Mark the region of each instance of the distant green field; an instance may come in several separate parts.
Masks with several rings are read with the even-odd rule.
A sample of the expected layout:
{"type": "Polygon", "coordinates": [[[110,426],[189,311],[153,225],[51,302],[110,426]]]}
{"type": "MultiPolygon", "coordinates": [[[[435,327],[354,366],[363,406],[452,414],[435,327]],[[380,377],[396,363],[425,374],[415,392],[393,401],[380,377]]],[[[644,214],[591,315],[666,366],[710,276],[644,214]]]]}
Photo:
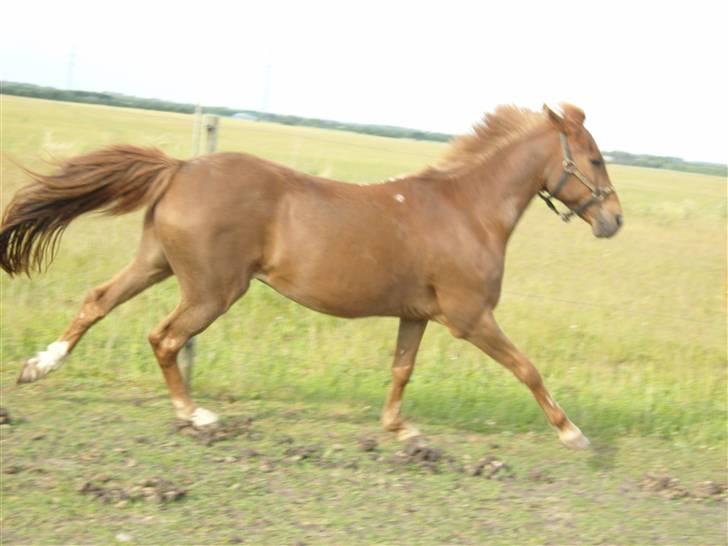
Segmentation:
{"type": "MultiPolygon", "coordinates": [[[[707,176],[612,166],[609,171],[622,200],[627,224],[618,237],[609,241],[595,240],[584,223],[561,224],[540,202],[529,209],[511,242],[499,318],[505,330],[539,367],[558,400],[585,430],[665,435],[686,434],[706,442],[718,442],[724,435],[726,376],[726,180],[707,176]]],[[[196,388],[284,399],[350,401],[378,407],[383,397],[397,321],[378,318],[350,321],[320,315],[291,303],[260,284],[201,336],[196,388]]],[[[2,278],[3,370],[7,370],[60,335],[88,289],[110,277],[134,255],[141,214],[112,219],[93,217],[80,220],[67,231],[59,257],[47,273],[31,280],[2,278]]],[[[10,160],[43,170],[43,158],[68,156],[117,142],[157,146],[176,157],[187,157],[191,148],[191,116],[44,101],[3,96],[2,204],[25,180],[10,160]]],[[[467,344],[452,339],[444,328],[432,324],[425,336],[414,378],[406,395],[406,411],[418,419],[463,424],[476,430],[541,429],[545,422],[529,393],[506,372],[467,344]]],[[[218,149],[248,151],[307,172],[355,182],[377,181],[416,170],[438,158],[445,145],[224,119],[218,149]]],[[[69,378],[156,379],[158,374],[145,334],[176,305],[176,281],[169,280],[116,310],[84,339],[62,373],[69,378]]]]}
{"type": "MultiPolygon", "coordinates": [[[[366,454],[355,447],[358,433],[378,434],[378,419],[388,382],[397,322],[389,317],[345,321],[308,311],[259,284],[200,337],[193,396],[225,418],[252,415],[254,433],[209,447],[167,431],[173,414],[160,373],[147,342],[147,332],[177,304],[176,281],[168,280],[125,304],[92,329],[59,372],[31,386],[12,386],[22,361],[61,335],[88,289],[109,278],[134,256],[142,213],[116,218],[86,217],[71,225],[50,271],[30,279],[1,277],[0,402],[14,417],[13,425],[1,425],[0,538],[4,544],[108,544],[120,539],[146,544],[401,544],[723,544],[726,531],[724,498],[669,497],[645,490],[641,484],[647,471],[677,476],[690,491],[706,480],[725,481],[726,367],[726,180],[702,175],[612,166],[609,171],[622,200],[627,225],[614,240],[596,240],[583,222],[562,223],[539,202],[529,209],[511,242],[502,301],[497,314],[505,331],[536,363],[556,399],[593,442],[593,451],[574,453],[561,448],[529,392],[504,369],[436,324],[428,328],[403,410],[457,464],[469,464],[488,452],[512,466],[516,477],[503,481],[475,479],[442,463],[437,473],[395,463],[400,445],[381,432],[379,451],[366,454]],[[162,476],[191,490],[184,501],[163,506],[143,502],[106,504],[78,492],[78,486],[101,475],[126,488],[148,476],[162,476]],[[312,444],[322,448],[313,460],[290,455],[312,444]]],[[[160,147],[172,156],[190,156],[192,116],[0,96],[2,115],[1,207],[26,180],[14,162],[45,171],[44,158],[69,156],[117,142],[160,147]]],[[[418,170],[442,154],[446,145],[223,119],[218,149],[248,151],[310,173],[361,183],[372,182],[418,170]]]]}

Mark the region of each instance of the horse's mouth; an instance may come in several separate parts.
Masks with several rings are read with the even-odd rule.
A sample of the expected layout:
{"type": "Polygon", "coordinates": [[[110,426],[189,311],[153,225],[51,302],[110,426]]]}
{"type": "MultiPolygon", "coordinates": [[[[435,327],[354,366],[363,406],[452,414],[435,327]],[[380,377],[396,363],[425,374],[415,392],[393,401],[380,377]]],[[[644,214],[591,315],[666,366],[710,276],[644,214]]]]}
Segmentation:
{"type": "Polygon", "coordinates": [[[618,214],[608,217],[604,215],[600,214],[592,222],[592,230],[595,237],[600,238],[610,238],[617,234],[617,233],[621,228],[624,222],[621,214],[618,214]]]}

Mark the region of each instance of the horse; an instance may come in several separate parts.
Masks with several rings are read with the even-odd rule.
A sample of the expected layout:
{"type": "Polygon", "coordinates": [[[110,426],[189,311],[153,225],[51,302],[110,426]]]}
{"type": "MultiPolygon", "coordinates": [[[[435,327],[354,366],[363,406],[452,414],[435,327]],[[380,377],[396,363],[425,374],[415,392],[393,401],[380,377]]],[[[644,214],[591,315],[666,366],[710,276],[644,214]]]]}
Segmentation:
{"type": "Polygon", "coordinates": [[[428,322],[442,323],[455,338],[466,339],[513,373],[530,391],[563,444],[573,449],[588,448],[589,441],[551,396],[534,364],[505,336],[493,316],[500,297],[507,243],[525,209],[537,194],[565,221],[577,216],[589,224],[595,237],[613,237],[623,223],[621,206],[597,144],[584,126],[585,114],[576,106],[564,104],[535,110],[503,105],[483,117],[470,133],[455,139],[442,160],[412,175],[368,185],[346,183],[309,175],[245,153],[220,152],[185,160],[173,159],[158,150],[120,144],[59,162],[55,174],[27,173],[33,180],[14,194],[0,225],[0,266],[10,275],[40,271],[52,261],[64,229],[79,215],[95,210],[114,215],[146,207],[138,253],[126,267],[108,281],[90,290],[74,319],[59,339],[24,363],[17,383],[33,382],[58,369],[88,329],[122,303],[173,274],[177,277],[181,296],[177,307],[151,331],[148,338],[166,383],[176,415],[196,427],[214,426],[219,416],[195,404],[189,394],[188,374],[177,358],[191,338],[201,332],[245,294],[253,278],[309,309],[340,317],[397,316],[399,320],[391,383],[381,415],[381,426],[404,440],[420,433],[401,416],[400,406],[428,322]],[[570,210],[558,213],[554,199],[570,210]]]}

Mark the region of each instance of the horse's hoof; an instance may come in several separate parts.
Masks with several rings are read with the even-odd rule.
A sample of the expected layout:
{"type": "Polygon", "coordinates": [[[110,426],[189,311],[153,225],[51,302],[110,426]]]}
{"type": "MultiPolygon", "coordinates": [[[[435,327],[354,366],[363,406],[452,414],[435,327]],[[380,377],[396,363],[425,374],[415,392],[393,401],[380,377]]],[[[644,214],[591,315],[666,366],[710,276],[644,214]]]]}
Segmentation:
{"type": "Polygon", "coordinates": [[[32,357],[25,362],[17,379],[16,383],[19,384],[31,383],[39,379],[42,375],[39,370],[37,365],[39,360],[35,357],[32,357]]]}
{"type": "Polygon", "coordinates": [[[207,427],[211,426],[215,424],[219,421],[219,417],[215,413],[205,409],[201,407],[197,407],[193,412],[189,419],[193,426],[197,428],[207,427]]]}
{"type": "Polygon", "coordinates": [[[35,356],[28,359],[24,365],[17,380],[17,384],[30,383],[36,381],[61,366],[64,358],[68,352],[69,343],[65,341],[51,343],[45,351],[38,352],[35,356]]]}
{"type": "Polygon", "coordinates": [[[400,441],[406,441],[415,438],[419,437],[422,435],[418,429],[414,427],[405,425],[397,433],[397,439],[400,441]]]}
{"type": "Polygon", "coordinates": [[[568,429],[559,432],[559,439],[567,448],[578,450],[588,449],[590,446],[590,442],[586,436],[581,431],[578,427],[572,424],[568,429]]]}

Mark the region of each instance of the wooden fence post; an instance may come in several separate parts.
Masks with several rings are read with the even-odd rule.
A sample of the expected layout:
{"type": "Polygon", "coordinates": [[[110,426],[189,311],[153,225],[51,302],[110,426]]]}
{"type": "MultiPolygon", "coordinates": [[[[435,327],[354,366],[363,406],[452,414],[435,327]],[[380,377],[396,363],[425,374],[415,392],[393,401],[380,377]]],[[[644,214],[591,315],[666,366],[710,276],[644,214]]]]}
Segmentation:
{"type": "Polygon", "coordinates": [[[216,150],[217,142],[218,131],[219,121],[219,117],[214,115],[205,115],[205,126],[207,137],[207,153],[211,153],[216,150]]]}
{"type": "MultiPolygon", "coordinates": [[[[183,349],[178,355],[178,366],[188,391],[191,389],[191,385],[196,347],[196,337],[192,336],[186,343],[183,349]]],[[[212,115],[205,115],[204,122],[207,145],[206,150],[208,154],[216,150],[219,121],[219,117],[212,115]]],[[[196,108],[193,128],[192,157],[198,156],[200,151],[201,129],[202,122],[201,107],[199,103],[196,108]]]]}

